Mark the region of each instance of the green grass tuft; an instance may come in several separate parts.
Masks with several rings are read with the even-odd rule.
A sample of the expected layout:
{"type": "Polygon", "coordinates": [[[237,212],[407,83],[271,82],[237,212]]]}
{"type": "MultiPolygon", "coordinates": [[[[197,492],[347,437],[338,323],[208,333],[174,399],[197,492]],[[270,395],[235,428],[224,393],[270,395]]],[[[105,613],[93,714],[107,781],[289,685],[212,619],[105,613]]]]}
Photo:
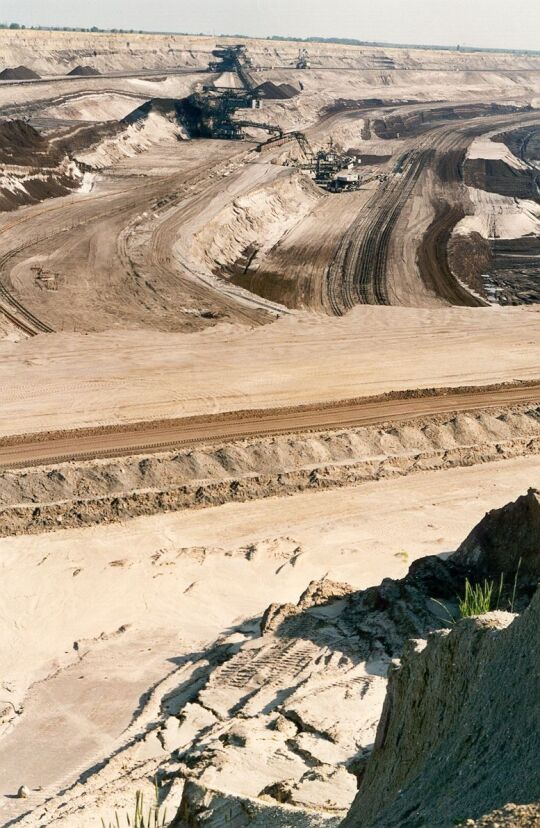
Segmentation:
{"type": "Polygon", "coordinates": [[[102,828],[121,828],[123,824],[127,828],[165,828],[166,824],[166,810],[161,811],[156,790],[156,801],[154,805],[148,807],[146,814],[145,812],[143,795],[139,790],[136,794],[134,811],[132,815],[128,813],[124,814],[125,819],[121,820],[119,813],[115,811],[115,819],[107,825],[103,819],[101,821],[102,828]]]}
{"type": "Polygon", "coordinates": [[[464,596],[460,599],[458,604],[459,612],[461,618],[481,615],[489,612],[497,608],[502,590],[502,578],[499,588],[498,593],[495,592],[495,582],[484,580],[483,584],[478,583],[473,586],[468,579],[466,579],[464,596]]]}

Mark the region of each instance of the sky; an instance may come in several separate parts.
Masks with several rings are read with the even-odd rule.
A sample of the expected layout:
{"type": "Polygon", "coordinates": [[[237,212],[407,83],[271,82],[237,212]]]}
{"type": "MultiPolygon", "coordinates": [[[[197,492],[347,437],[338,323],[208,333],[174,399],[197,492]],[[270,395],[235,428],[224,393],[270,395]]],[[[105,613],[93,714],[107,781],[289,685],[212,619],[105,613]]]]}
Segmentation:
{"type": "Polygon", "coordinates": [[[218,34],[241,34],[262,37],[273,35],[296,37],[349,37],[367,41],[444,45],[455,45],[521,49],[540,49],[540,0],[88,0],[83,3],[72,0],[0,0],[0,20],[28,25],[50,25],[151,30],[218,34]]]}

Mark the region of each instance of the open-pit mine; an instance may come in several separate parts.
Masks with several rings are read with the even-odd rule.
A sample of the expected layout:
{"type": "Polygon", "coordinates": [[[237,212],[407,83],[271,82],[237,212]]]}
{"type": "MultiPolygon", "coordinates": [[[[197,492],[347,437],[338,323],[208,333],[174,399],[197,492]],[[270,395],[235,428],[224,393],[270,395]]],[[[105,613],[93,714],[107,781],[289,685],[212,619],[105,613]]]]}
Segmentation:
{"type": "Polygon", "coordinates": [[[540,55],[510,52],[355,46],[275,40],[3,29],[0,36],[0,820],[2,826],[237,828],[430,828],[540,825],[540,600],[540,118],[540,55]],[[475,588],[483,607],[467,605],[475,588]]]}

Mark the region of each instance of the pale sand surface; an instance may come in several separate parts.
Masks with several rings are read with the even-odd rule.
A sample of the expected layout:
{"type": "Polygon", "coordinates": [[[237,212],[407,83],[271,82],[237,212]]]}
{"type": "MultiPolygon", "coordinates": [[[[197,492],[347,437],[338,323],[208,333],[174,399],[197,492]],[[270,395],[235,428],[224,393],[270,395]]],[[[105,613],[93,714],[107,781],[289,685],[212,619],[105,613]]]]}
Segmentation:
{"type": "Polygon", "coordinates": [[[34,788],[68,782],[115,747],[147,688],[173,670],[179,657],[202,650],[222,632],[263,611],[272,602],[295,601],[310,581],[325,576],[363,588],[385,577],[402,577],[413,558],[453,550],[488,509],[507,503],[540,480],[540,459],[527,458],[443,472],[426,472],[407,479],[375,482],[355,488],[137,519],[122,524],[0,540],[0,575],[2,583],[0,669],[3,684],[2,701],[24,702],[24,713],[0,743],[0,805],[6,818],[21,806],[9,797],[22,782],[34,788]]]}
{"type": "Polygon", "coordinates": [[[175,417],[227,410],[281,406],[356,397],[400,389],[440,386],[486,384],[540,376],[540,311],[528,308],[444,309],[415,309],[363,306],[338,319],[297,314],[263,327],[223,326],[189,335],[154,332],[117,331],[100,334],[51,334],[24,341],[0,343],[0,434],[10,434],[166,417],[175,417]]]}
{"type": "Polygon", "coordinates": [[[481,136],[472,142],[467,152],[467,157],[471,159],[481,159],[498,160],[503,161],[510,166],[516,169],[527,169],[527,164],[516,157],[508,147],[502,141],[494,141],[488,136],[481,136]]]}
{"type": "Polygon", "coordinates": [[[474,215],[468,215],[457,224],[454,230],[456,234],[466,235],[470,233],[477,232],[485,238],[513,239],[528,236],[540,236],[540,205],[533,201],[505,196],[471,187],[466,187],[474,210],[474,215]]]}

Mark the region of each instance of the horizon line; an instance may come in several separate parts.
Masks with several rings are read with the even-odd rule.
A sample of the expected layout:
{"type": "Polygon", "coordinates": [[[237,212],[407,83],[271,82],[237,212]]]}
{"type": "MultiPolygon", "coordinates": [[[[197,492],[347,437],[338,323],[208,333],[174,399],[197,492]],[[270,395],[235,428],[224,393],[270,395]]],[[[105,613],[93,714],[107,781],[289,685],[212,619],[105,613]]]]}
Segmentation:
{"type": "Polygon", "coordinates": [[[67,26],[47,24],[22,24],[15,21],[0,22],[0,30],[23,31],[79,32],[93,34],[127,34],[211,38],[234,38],[250,40],[259,40],[346,45],[354,47],[362,47],[410,49],[421,49],[439,51],[492,52],[540,56],[540,50],[517,47],[489,46],[478,46],[463,44],[445,44],[409,43],[386,41],[365,41],[357,38],[315,35],[301,37],[278,35],[271,35],[261,36],[235,33],[229,34],[223,33],[217,34],[201,32],[184,32],[168,30],[128,29],[114,27],[110,28],[75,26],[67,26]]]}

